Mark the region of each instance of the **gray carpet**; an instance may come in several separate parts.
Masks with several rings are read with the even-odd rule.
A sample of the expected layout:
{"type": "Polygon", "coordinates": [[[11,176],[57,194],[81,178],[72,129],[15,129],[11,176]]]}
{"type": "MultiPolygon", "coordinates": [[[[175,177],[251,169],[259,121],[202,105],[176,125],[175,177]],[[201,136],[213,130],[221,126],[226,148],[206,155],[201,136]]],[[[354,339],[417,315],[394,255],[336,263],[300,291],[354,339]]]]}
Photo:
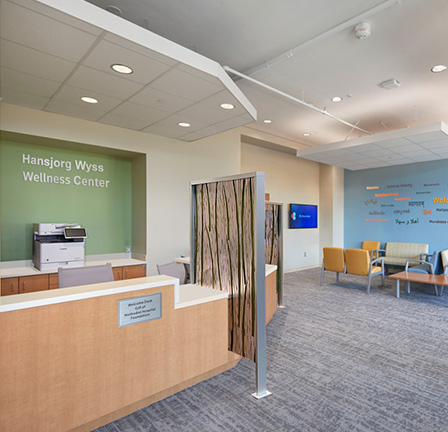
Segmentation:
{"type": "Polygon", "coordinates": [[[255,390],[255,365],[244,359],[233,369],[96,430],[97,432],[136,431],[208,431],[284,431],[355,432],[359,431],[392,432],[448,432],[448,289],[441,297],[436,297],[431,286],[412,283],[410,296],[403,291],[401,300],[395,298],[395,282],[386,279],[386,288],[380,288],[380,278],[375,278],[370,296],[365,293],[366,279],[345,275],[341,276],[340,286],[335,284],[335,274],[326,274],[324,286],[319,286],[320,268],[285,274],[284,296],[286,309],[279,309],[267,329],[268,356],[268,390],[274,394],[258,401],[249,394],[255,390]]]}

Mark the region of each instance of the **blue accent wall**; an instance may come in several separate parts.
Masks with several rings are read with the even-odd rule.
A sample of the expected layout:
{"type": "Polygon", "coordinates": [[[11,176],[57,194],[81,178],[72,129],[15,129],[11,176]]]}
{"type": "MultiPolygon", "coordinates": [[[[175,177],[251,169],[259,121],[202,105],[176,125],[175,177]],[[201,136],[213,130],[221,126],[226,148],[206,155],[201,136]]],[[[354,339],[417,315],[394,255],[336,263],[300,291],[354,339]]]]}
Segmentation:
{"type": "Polygon", "coordinates": [[[448,160],[436,161],[357,171],[345,171],[344,225],[344,248],[360,248],[363,240],[380,240],[382,248],[389,241],[428,243],[430,251],[448,249],[448,160]]]}

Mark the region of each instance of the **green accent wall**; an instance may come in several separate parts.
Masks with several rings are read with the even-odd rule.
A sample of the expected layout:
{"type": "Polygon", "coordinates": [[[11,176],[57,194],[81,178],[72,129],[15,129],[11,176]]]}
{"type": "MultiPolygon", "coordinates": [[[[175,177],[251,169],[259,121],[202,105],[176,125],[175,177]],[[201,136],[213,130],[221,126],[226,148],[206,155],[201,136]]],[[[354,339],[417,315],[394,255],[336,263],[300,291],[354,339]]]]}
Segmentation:
{"type": "Polygon", "coordinates": [[[108,155],[84,152],[63,148],[13,142],[2,141],[0,147],[0,178],[1,260],[7,261],[32,259],[33,223],[78,223],[87,229],[86,255],[124,253],[126,246],[131,245],[132,165],[131,159],[108,155]]]}

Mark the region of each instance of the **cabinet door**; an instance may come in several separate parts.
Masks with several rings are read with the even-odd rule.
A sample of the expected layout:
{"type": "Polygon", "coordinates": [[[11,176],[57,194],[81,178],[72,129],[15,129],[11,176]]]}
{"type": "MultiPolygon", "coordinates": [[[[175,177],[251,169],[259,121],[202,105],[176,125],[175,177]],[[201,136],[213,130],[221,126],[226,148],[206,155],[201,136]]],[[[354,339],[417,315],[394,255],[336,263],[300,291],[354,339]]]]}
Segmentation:
{"type": "Polygon", "coordinates": [[[49,286],[49,277],[48,273],[43,275],[29,276],[19,278],[19,293],[36,292],[34,291],[48,290],[49,286]]]}
{"type": "Polygon", "coordinates": [[[123,279],[130,279],[135,278],[146,277],[146,265],[136,265],[132,266],[124,266],[123,269],[123,279]]]}
{"type": "Polygon", "coordinates": [[[53,274],[49,274],[49,289],[55,289],[59,288],[58,281],[58,274],[56,273],[51,273],[53,274]]]}
{"type": "Polygon", "coordinates": [[[113,270],[113,274],[114,278],[115,281],[122,280],[123,278],[123,267],[115,267],[111,270],[113,270]]]}
{"type": "Polygon", "coordinates": [[[19,283],[18,278],[4,278],[2,279],[1,280],[1,295],[3,296],[15,294],[18,294],[19,290],[19,283]]]}

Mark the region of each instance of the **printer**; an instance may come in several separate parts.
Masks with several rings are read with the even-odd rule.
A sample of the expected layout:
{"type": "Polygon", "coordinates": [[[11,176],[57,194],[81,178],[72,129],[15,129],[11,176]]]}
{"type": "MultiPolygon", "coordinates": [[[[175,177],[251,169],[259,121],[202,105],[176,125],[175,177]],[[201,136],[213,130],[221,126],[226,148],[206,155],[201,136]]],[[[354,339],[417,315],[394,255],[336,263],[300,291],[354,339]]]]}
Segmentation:
{"type": "Polygon", "coordinates": [[[55,223],[36,223],[33,229],[33,258],[34,266],[40,270],[46,270],[57,269],[58,267],[77,266],[83,266],[85,262],[85,239],[87,238],[86,229],[77,224],[55,223]]]}

